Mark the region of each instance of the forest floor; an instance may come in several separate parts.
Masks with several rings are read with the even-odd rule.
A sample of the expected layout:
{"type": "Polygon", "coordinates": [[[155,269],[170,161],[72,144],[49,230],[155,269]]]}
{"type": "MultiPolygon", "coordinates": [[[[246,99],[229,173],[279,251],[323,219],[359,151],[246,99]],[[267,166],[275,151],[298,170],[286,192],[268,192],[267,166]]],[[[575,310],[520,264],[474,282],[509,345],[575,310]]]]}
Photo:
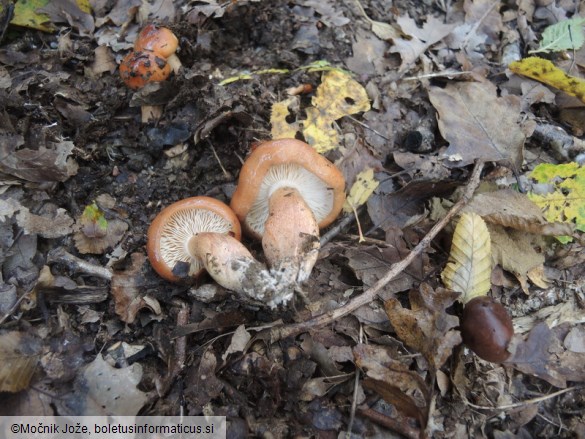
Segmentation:
{"type": "MultiPolygon", "coordinates": [[[[226,415],[229,437],[585,438],[585,240],[584,105],[585,49],[537,53],[578,81],[572,94],[513,73],[508,66],[538,47],[546,27],[585,14],[585,4],[576,0],[427,0],[241,0],[237,1],[93,0],[86,13],[72,1],[56,0],[37,11],[46,21],[0,1],[0,355],[0,415],[226,415]],[[351,204],[325,234],[317,263],[300,296],[278,310],[239,300],[205,276],[190,284],[173,284],[159,277],[148,262],[145,248],[147,228],[163,207],[184,198],[206,194],[229,204],[243,161],[258,141],[290,136],[306,140],[343,171],[351,204]],[[443,272],[451,251],[454,225],[462,204],[488,223],[493,265],[488,290],[511,314],[516,332],[510,360],[499,365],[482,360],[460,343],[461,295],[446,288],[443,272]],[[166,26],[178,36],[181,68],[165,81],[134,91],[122,83],[117,68],[146,22],[166,26]],[[547,193],[566,198],[555,207],[541,200],[547,193]],[[143,121],[142,112],[153,105],[161,114],[143,121]],[[393,266],[409,256],[411,264],[388,275],[393,266]],[[423,239],[448,214],[438,233],[423,239]]],[[[262,261],[261,244],[244,235],[243,242],[262,261]]],[[[481,232],[472,230],[457,241],[463,246],[481,232]]]]}

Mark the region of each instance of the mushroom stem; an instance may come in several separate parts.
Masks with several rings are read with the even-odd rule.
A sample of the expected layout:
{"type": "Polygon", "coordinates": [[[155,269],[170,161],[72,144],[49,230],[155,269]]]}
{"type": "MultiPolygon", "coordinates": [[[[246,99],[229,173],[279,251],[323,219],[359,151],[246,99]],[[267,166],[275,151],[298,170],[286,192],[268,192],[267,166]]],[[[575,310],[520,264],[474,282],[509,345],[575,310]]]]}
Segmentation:
{"type": "Polygon", "coordinates": [[[273,273],[279,273],[283,280],[291,285],[300,284],[308,279],[317,259],[320,246],[319,239],[319,229],[317,221],[312,211],[308,206],[301,195],[296,189],[289,187],[278,188],[269,198],[269,215],[265,225],[265,230],[262,241],[263,249],[268,262],[273,273]]]}
{"type": "Polygon", "coordinates": [[[190,254],[201,261],[212,278],[220,285],[239,294],[244,298],[250,298],[260,301],[268,301],[268,306],[275,307],[281,301],[271,299],[275,292],[280,290],[278,283],[271,275],[265,265],[256,260],[243,244],[236,239],[228,235],[210,232],[194,235],[188,242],[188,249],[190,254]]]}

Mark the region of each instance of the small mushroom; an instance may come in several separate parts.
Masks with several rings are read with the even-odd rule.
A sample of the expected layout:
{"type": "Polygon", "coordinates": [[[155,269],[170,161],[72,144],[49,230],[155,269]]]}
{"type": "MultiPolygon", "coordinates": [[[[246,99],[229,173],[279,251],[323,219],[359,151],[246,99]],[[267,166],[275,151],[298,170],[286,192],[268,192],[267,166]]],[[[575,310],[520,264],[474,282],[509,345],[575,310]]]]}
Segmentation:
{"type": "Polygon", "coordinates": [[[163,27],[158,27],[153,24],[147,24],[139,33],[134,45],[134,50],[138,51],[145,50],[152,51],[165,58],[169,57],[176,52],[178,45],[178,39],[170,29],[163,27]]]}
{"type": "Polygon", "coordinates": [[[240,242],[241,230],[238,219],[227,205],[212,198],[200,196],[185,199],[174,203],[162,210],[149,227],[148,233],[147,252],[152,266],[161,277],[174,282],[182,280],[181,269],[190,277],[198,277],[206,270],[216,282],[225,288],[247,296],[255,287],[269,289],[272,282],[265,266],[256,260],[240,242]]]}
{"type": "MultiPolygon", "coordinates": [[[[181,66],[181,62],[175,53],[178,47],[178,39],[170,29],[149,24],[141,30],[134,44],[134,50],[125,56],[120,65],[119,70],[121,78],[128,87],[134,90],[140,89],[153,82],[162,82],[170,76],[171,71],[178,73],[181,66]]],[[[142,105],[141,110],[143,123],[160,118],[162,114],[162,105],[142,105]]]]}
{"type": "Polygon", "coordinates": [[[317,259],[320,246],[319,239],[319,228],[329,225],[338,215],[345,199],[344,189],[345,181],[340,171],[329,161],[314,150],[310,145],[295,139],[279,139],[265,142],[255,148],[245,162],[240,173],[238,185],[231,202],[231,206],[248,233],[257,238],[262,238],[262,244],[265,255],[274,277],[293,286],[307,280],[317,259]]]}

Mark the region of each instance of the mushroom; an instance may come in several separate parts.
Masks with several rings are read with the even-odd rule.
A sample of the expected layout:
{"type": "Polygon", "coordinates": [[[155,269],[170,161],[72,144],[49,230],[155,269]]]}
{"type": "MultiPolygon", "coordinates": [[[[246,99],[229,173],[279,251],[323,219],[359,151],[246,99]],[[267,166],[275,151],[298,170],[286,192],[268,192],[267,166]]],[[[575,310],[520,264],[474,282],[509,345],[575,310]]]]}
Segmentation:
{"type": "Polygon", "coordinates": [[[317,259],[320,246],[319,239],[319,229],[328,225],[338,216],[345,199],[344,189],[345,181],[341,172],[329,161],[314,150],[310,145],[295,139],[279,139],[265,142],[256,147],[244,163],[240,173],[238,185],[230,205],[249,234],[262,240],[263,249],[273,277],[293,287],[307,280],[317,259]]]}
{"type": "Polygon", "coordinates": [[[270,291],[274,282],[265,266],[255,259],[239,240],[241,236],[241,229],[238,219],[227,205],[212,198],[201,196],[189,198],[173,203],[161,211],[154,220],[148,230],[147,252],[152,266],[160,276],[170,281],[176,282],[182,280],[181,269],[190,277],[198,277],[206,270],[216,282],[227,289],[237,292],[246,297],[250,297],[250,291],[254,292],[256,288],[262,292],[270,291]]]}
{"type": "MultiPolygon", "coordinates": [[[[128,87],[134,90],[142,88],[152,82],[161,82],[167,79],[172,71],[177,74],[182,64],[175,53],[178,47],[178,39],[169,28],[158,27],[153,24],[148,24],[140,32],[134,44],[134,50],[125,56],[119,68],[121,78],[128,87]]],[[[143,123],[158,118],[162,115],[162,107],[158,105],[142,105],[141,110],[143,123]]]]}
{"type": "Polygon", "coordinates": [[[174,54],[178,47],[178,39],[170,29],[163,27],[158,27],[153,24],[147,24],[139,33],[134,45],[134,50],[138,51],[145,50],[152,51],[165,58],[167,58],[174,54]]]}
{"type": "Polygon", "coordinates": [[[511,319],[505,308],[499,303],[487,296],[477,296],[466,303],[464,308],[460,326],[463,341],[473,352],[481,358],[489,362],[500,363],[505,361],[509,358],[510,353],[507,349],[510,342],[514,334],[513,324],[511,319]]]}

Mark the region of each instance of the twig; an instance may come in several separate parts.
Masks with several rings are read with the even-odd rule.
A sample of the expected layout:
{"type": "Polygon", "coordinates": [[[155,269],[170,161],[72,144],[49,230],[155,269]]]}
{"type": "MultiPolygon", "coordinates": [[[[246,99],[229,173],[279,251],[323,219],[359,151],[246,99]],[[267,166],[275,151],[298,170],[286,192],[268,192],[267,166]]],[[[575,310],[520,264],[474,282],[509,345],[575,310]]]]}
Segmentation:
{"type": "Polygon", "coordinates": [[[327,325],[349,314],[362,306],[371,302],[377,295],[380,290],[399,274],[407,268],[423,251],[428,246],[435,237],[451,220],[464,206],[472,197],[480,182],[480,178],[484,165],[484,161],[477,161],[462,198],[452,207],[445,217],[435,224],[427,234],[411,252],[402,260],[392,265],[384,276],[366,291],[339,308],[327,312],[307,321],[283,326],[276,326],[270,329],[270,337],[272,342],[291,336],[297,335],[310,329],[327,325]]]}
{"type": "MultiPolygon", "coordinates": [[[[336,236],[347,226],[353,222],[357,218],[354,214],[349,214],[341,218],[333,227],[332,227],[324,234],[320,237],[320,246],[322,247],[330,241],[336,236]]],[[[366,205],[362,205],[357,208],[358,215],[362,212],[366,205]]]]}
{"type": "Polygon", "coordinates": [[[361,126],[371,131],[375,134],[387,141],[388,141],[392,140],[390,139],[375,129],[366,124],[362,122],[350,115],[346,116],[346,117],[361,126]]]}
{"type": "MultiPolygon", "coordinates": [[[[356,368],[354,380],[353,396],[350,414],[350,418],[348,424],[347,430],[346,439],[351,439],[351,434],[353,427],[357,406],[357,402],[359,386],[360,373],[360,369],[356,368]]],[[[360,325],[359,336],[359,342],[362,343],[363,335],[363,327],[364,326],[360,325]]]]}
{"type": "Polygon", "coordinates": [[[565,161],[581,153],[585,152],[585,141],[577,138],[569,134],[560,127],[549,124],[538,124],[532,134],[531,138],[541,143],[545,146],[550,148],[554,152],[555,158],[560,160],[565,161]]]}
{"type": "MultiPolygon", "coordinates": [[[[174,345],[175,361],[172,367],[172,376],[174,376],[180,372],[184,368],[186,359],[187,345],[186,336],[176,338],[174,345]]],[[[190,311],[185,303],[181,302],[180,304],[181,308],[179,310],[177,314],[177,328],[188,324],[189,320],[189,315],[190,311]]]]}
{"type": "Polygon", "coordinates": [[[47,263],[60,263],[65,265],[69,269],[76,272],[80,272],[108,280],[112,279],[113,275],[112,271],[104,267],[92,264],[68,253],[63,248],[59,247],[49,252],[47,259],[47,263]]]}
{"type": "Polygon", "coordinates": [[[364,408],[360,407],[358,411],[361,415],[366,417],[382,426],[397,432],[410,439],[416,439],[420,438],[420,433],[419,429],[412,427],[406,422],[399,422],[405,420],[400,418],[396,419],[386,416],[370,408],[364,408]]]}
{"type": "Polygon", "coordinates": [[[458,76],[472,73],[469,71],[456,71],[446,70],[448,71],[437,72],[407,77],[400,79],[403,81],[411,81],[425,79],[430,78],[447,77],[458,76]]]}
{"type": "Polygon", "coordinates": [[[485,410],[506,410],[518,408],[533,404],[539,403],[556,397],[568,392],[575,390],[579,390],[585,388],[582,386],[576,386],[569,388],[563,389],[553,393],[536,398],[531,399],[512,404],[490,407],[492,406],[484,406],[476,405],[463,398],[464,403],[469,406],[476,409],[485,410]]]}

